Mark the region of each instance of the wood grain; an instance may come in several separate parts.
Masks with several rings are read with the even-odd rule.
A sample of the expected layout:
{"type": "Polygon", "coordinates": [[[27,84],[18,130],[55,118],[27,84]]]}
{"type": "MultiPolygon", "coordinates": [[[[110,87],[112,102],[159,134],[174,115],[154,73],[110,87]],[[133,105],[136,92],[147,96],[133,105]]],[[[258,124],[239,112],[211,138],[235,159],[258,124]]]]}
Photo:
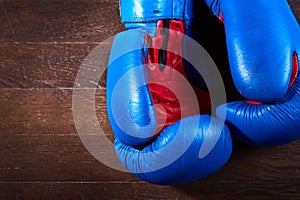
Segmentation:
{"type": "Polygon", "coordinates": [[[120,31],[123,27],[119,19],[118,2],[117,0],[94,0],[96,1],[72,0],[65,1],[63,0],[27,0],[1,0],[1,9],[2,15],[0,16],[1,38],[1,42],[86,42],[98,42],[106,39],[108,35],[113,35],[120,31]]]}
{"type": "Polygon", "coordinates": [[[87,45],[67,43],[69,44],[55,43],[45,43],[15,44],[0,44],[0,57],[1,63],[0,67],[1,71],[0,76],[0,88],[60,88],[58,87],[66,88],[70,88],[74,87],[75,78],[84,60],[95,47],[98,46],[99,52],[98,56],[100,58],[97,64],[92,67],[106,68],[111,44],[110,42],[104,42],[100,44],[85,44],[87,45]]]}
{"type": "MultiPolygon", "coordinates": [[[[277,199],[300,199],[300,141],[278,147],[262,148],[251,147],[235,142],[232,156],[227,164],[220,170],[214,174],[201,180],[177,186],[161,186],[149,184],[139,180],[129,173],[112,169],[99,161],[91,155],[80,139],[74,121],[72,100],[74,82],[82,64],[94,48],[103,43],[99,54],[100,60],[90,68],[100,67],[103,71],[106,67],[111,42],[106,40],[124,29],[120,21],[117,0],[93,0],[89,1],[79,0],[0,0],[0,188],[0,199],[256,199],[260,198],[277,199]]],[[[107,137],[112,141],[113,135],[107,118],[105,92],[105,72],[97,83],[91,82],[92,86],[96,85],[95,106],[98,122],[107,137]]],[[[222,25],[215,20],[212,25],[204,20],[200,21],[201,29],[208,29],[201,33],[202,41],[198,41],[212,54],[226,51],[223,46],[224,38],[212,38],[213,31],[221,31],[222,25]]],[[[290,0],[290,5],[300,21],[300,0],[290,0]]],[[[222,67],[226,67],[226,58],[222,55],[215,54],[215,62],[222,67]]],[[[229,98],[234,98],[235,93],[229,90],[229,98]]],[[[204,12],[203,16],[207,14],[212,19],[212,15],[204,12]]],[[[94,135],[88,135],[93,139],[94,135]]]]}

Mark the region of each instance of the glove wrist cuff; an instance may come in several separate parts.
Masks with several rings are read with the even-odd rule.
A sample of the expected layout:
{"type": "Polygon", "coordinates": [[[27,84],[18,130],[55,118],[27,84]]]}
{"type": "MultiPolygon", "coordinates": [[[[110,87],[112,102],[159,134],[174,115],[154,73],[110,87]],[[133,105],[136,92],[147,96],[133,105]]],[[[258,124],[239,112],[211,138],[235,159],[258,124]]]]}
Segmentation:
{"type": "Polygon", "coordinates": [[[189,22],[193,17],[193,0],[120,0],[120,10],[122,22],[126,24],[128,23],[137,24],[143,24],[141,23],[147,24],[147,26],[154,24],[159,20],[166,19],[170,19],[183,20],[189,22]]]}

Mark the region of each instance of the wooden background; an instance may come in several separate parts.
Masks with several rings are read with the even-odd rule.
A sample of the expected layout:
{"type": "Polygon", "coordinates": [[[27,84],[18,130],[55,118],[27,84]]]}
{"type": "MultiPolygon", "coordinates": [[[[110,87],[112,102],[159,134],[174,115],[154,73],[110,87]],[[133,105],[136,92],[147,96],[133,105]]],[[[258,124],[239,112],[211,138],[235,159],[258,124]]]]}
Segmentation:
{"type": "MultiPolygon", "coordinates": [[[[279,147],[265,148],[254,148],[235,142],[232,157],[226,165],[216,173],[204,179],[177,186],[162,186],[152,185],[139,180],[130,174],[111,169],[95,159],[85,148],[79,138],[74,124],[72,112],[72,89],[76,75],[82,62],[92,49],[100,43],[124,29],[119,18],[118,1],[96,0],[0,0],[0,199],[149,199],[218,199],[250,199],[266,197],[300,199],[300,141],[279,147]]],[[[222,25],[218,24],[214,26],[204,20],[200,20],[203,37],[202,45],[211,48],[210,53],[215,54],[216,63],[222,66],[226,61],[225,57],[216,55],[224,52],[224,38],[211,38],[212,32],[221,30],[222,25]]],[[[112,138],[112,133],[107,119],[105,101],[105,75],[99,83],[99,88],[96,95],[96,107],[98,115],[98,120],[110,139],[112,138]]],[[[300,21],[300,0],[289,0],[291,6],[300,21]]],[[[99,67],[106,68],[106,60],[99,67]]],[[[235,96],[229,90],[229,99],[235,96]]]]}

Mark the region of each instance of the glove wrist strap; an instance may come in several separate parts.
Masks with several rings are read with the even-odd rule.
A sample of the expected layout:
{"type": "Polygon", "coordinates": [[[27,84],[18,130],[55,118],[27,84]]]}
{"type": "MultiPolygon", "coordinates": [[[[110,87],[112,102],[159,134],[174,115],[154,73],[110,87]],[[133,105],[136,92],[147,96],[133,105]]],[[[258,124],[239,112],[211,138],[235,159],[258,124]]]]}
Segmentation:
{"type": "Polygon", "coordinates": [[[193,18],[193,0],[120,0],[120,6],[121,18],[123,23],[146,24],[150,24],[155,23],[159,20],[165,19],[169,19],[184,20],[188,22],[193,18]]]}

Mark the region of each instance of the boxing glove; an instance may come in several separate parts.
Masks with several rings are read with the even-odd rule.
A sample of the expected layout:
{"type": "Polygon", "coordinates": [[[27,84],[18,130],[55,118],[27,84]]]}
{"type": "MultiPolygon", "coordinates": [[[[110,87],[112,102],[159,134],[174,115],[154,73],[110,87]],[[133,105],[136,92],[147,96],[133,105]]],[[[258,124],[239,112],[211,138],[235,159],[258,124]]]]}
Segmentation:
{"type": "Polygon", "coordinates": [[[226,117],[228,124],[231,128],[233,134],[240,140],[252,145],[267,146],[271,146],[285,144],[300,138],[300,80],[298,72],[300,45],[300,32],[299,25],[295,17],[286,0],[206,0],[206,2],[211,9],[224,23],[226,35],[226,40],[231,73],[236,88],[245,98],[240,101],[228,103],[217,108],[217,115],[220,116],[226,111],[226,117]]]}
{"type": "Polygon", "coordinates": [[[107,107],[109,120],[114,134],[115,151],[121,162],[131,173],[145,181],[157,184],[178,184],[198,179],[213,173],[223,166],[229,158],[232,150],[231,137],[228,129],[223,122],[210,116],[211,103],[209,94],[193,85],[185,72],[187,65],[183,58],[185,39],[184,34],[189,32],[192,36],[190,28],[194,17],[192,0],[120,0],[121,19],[128,30],[120,33],[115,38],[111,50],[107,75],[107,107]]]}

